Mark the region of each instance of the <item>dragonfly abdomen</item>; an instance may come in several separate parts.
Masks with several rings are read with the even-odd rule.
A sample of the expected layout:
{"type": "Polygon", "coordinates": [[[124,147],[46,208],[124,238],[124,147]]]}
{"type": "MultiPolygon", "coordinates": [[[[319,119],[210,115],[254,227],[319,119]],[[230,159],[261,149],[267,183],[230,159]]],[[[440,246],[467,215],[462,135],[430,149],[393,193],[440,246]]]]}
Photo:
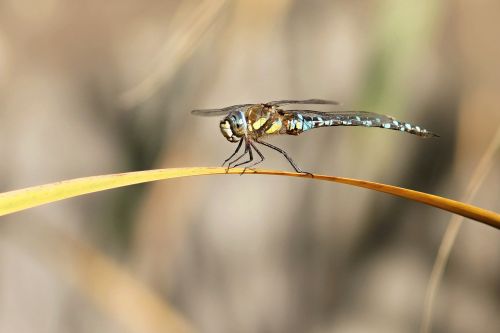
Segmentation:
{"type": "Polygon", "coordinates": [[[323,117],[317,116],[304,115],[296,113],[290,116],[289,116],[286,122],[286,134],[297,135],[301,133],[315,128],[333,126],[339,126],[343,124],[336,119],[323,117]]]}
{"type": "Polygon", "coordinates": [[[308,130],[321,127],[340,126],[351,126],[376,127],[410,133],[424,138],[437,136],[437,135],[421,127],[413,125],[409,123],[397,120],[392,117],[368,112],[351,112],[339,113],[341,112],[328,115],[302,115],[298,113],[294,114],[288,121],[286,126],[287,134],[297,135],[308,130]]]}

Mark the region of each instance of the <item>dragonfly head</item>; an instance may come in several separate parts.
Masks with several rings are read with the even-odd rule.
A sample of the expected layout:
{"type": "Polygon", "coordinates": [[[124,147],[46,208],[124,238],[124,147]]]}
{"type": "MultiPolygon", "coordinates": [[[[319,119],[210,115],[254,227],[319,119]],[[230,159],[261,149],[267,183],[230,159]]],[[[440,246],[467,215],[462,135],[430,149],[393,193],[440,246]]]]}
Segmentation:
{"type": "Polygon", "coordinates": [[[239,142],[242,137],[246,135],[247,126],[244,114],[241,112],[233,112],[221,120],[220,124],[220,128],[221,132],[226,139],[231,142],[239,142]]]}

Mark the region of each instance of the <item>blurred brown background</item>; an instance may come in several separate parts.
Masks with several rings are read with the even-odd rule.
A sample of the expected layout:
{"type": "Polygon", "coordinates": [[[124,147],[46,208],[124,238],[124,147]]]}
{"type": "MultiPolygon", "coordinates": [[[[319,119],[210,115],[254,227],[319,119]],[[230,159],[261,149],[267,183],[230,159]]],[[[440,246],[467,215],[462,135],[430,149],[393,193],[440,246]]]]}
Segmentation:
{"type": "MultiPolygon", "coordinates": [[[[462,1],[323,1],[273,0],[137,1],[0,0],[0,191],[91,175],[165,167],[218,166],[235,148],[220,135],[217,118],[193,118],[188,110],[281,99],[327,98],[341,101],[347,109],[363,109],[396,116],[439,133],[442,137],[432,141],[380,129],[346,128],[319,129],[298,137],[274,138],[270,141],[286,149],[306,171],[379,181],[459,199],[481,157],[500,125],[500,3],[496,0],[462,1]]],[[[115,190],[64,201],[0,218],[0,332],[414,332],[418,331],[428,277],[450,214],[415,203],[342,185],[266,176],[217,176],[173,180],[115,190]]],[[[500,332],[500,232],[467,220],[457,239],[434,309],[434,332],[500,332]]],[[[473,203],[495,211],[500,211],[500,170],[498,157],[473,203]]],[[[282,155],[266,150],[264,167],[291,169],[282,155]]]]}

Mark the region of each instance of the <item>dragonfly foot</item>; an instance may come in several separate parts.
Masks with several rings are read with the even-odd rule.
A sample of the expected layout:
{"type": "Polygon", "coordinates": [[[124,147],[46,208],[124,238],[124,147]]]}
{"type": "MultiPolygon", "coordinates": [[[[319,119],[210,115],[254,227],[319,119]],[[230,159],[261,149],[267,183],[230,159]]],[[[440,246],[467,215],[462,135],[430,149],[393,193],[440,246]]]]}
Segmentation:
{"type": "Polygon", "coordinates": [[[254,168],[250,166],[251,167],[245,167],[241,173],[240,175],[242,175],[248,171],[246,170],[252,171],[252,173],[255,173],[255,169],[254,168]]]}
{"type": "Polygon", "coordinates": [[[300,168],[296,167],[297,168],[294,168],[297,173],[302,174],[308,175],[312,178],[314,178],[314,175],[311,173],[306,171],[302,171],[300,168]]]}
{"type": "Polygon", "coordinates": [[[311,178],[314,178],[314,174],[313,174],[309,172],[304,171],[300,171],[301,174],[309,175],[311,178]]]}

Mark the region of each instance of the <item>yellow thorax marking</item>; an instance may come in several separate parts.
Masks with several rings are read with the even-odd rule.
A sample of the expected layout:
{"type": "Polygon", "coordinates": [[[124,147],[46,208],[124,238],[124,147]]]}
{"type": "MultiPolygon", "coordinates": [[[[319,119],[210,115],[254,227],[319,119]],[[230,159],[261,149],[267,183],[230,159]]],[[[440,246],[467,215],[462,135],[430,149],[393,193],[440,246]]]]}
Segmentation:
{"type": "Polygon", "coordinates": [[[255,130],[257,130],[264,125],[267,120],[268,119],[263,117],[259,119],[254,122],[253,125],[252,125],[255,130]]]}
{"type": "Polygon", "coordinates": [[[282,126],[282,123],[280,119],[277,119],[266,132],[268,134],[272,134],[280,130],[282,126]]]}

